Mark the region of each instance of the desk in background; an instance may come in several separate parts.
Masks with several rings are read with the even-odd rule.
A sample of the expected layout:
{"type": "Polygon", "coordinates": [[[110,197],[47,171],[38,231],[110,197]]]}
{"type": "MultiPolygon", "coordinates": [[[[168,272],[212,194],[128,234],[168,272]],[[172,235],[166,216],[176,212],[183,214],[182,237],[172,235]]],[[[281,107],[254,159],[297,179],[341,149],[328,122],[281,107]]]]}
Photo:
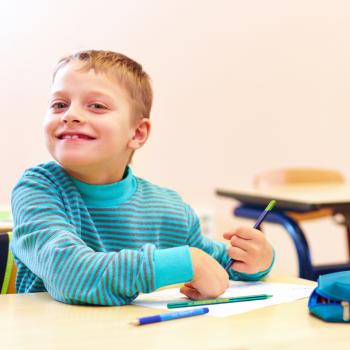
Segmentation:
{"type": "MultiPolygon", "coordinates": [[[[126,349],[179,350],[183,349],[196,350],[238,350],[261,349],[277,350],[300,349],[347,349],[350,342],[349,325],[326,323],[310,315],[307,308],[307,299],[268,307],[243,314],[221,318],[205,315],[144,326],[133,326],[128,323],[138,317],[162,313],[166,310],[144,308],[132,305],[119,307],[75,306],[67,305],[54,301],[46,292],[22,295],[0,295],[0,309],[1,349],[22,350],[75,349],[73,350],[126,349]]],[[[266,281],[292,283],[315,284],[312,282],[295,278],[270,278],[266,281]]]]}
{"type": "Polygon", "coordinates": [[[350,256],[350,186],[345,184],[338,184],[334,185],[299,185],[284,187],[285,186],[277,187],[272,190],[267,191],[252,189],[219,189],[215,192],[219,195],[232,198],[240,202],[240,205],[234,209],[234,214],[239,217],[249,218],[255,220],[260,214],[270,200],[277,199],[277,205],[266,217],[265,222],[277,223],[283,226],[292,238],[297,252],[299,267],[299,276],[307,279],[316,280],[319,275],[336,271],[346,270],[350,270],[350,262],[343,264],[324,265],[316,266],[312,264],[309,247],[303,231],[298,223],[290,216],[289,212],[300,213],[307,213],[323,209],[329,209],[334,214],[342,214],[347,235],[349,256],[350,256]]]}
{"type": "Polygon", "coordinates": [[[0,233],[3,232],[8,232],[12,231],[13,225],[11,221],[0,221],[0,233]]]}

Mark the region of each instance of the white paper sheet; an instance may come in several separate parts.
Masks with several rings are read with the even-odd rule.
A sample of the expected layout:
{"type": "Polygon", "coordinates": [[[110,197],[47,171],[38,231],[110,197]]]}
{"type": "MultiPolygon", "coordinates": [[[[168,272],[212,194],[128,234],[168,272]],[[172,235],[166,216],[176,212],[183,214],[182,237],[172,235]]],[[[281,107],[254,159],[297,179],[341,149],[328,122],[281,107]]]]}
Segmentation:
{"type": "MultiPolygon", "coordinates": [[[[209,306],[209,315],[219,317],[224,317],[238,314],[272,305],[293,301],[299,299],[308,298],[315,286],[310,286],[295,284],[278,283],[256,282],[238,282],[230,281],[230,287],[219,297],[233,297],[260,294],[269,294],[274,296],[264,300],[219,304],[209,306]]],[[[179,301],[184,301],[189,300],[184,295],[179,292],[179,288],[173,288],[147,294],[142,294],[132,303],[144,307],[167,309],[167,303],[179,301]]],[[[178,308],[175,310],[182,310],[187,308],[178,308]]]]}

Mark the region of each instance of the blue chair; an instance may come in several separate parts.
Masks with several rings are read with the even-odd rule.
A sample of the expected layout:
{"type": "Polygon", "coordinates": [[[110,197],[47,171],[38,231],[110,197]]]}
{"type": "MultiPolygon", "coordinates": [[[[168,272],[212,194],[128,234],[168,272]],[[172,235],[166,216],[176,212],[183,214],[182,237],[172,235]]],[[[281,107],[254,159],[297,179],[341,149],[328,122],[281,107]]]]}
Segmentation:
{"type": "Polygon", "coordinates": [[[12,294],[16,292],[15,287],[16,273],[16,269],[13,256],[9,248],[9,246],[11,239],[11,233],[2,232],[0,235],[0,294],[12,294]]]}

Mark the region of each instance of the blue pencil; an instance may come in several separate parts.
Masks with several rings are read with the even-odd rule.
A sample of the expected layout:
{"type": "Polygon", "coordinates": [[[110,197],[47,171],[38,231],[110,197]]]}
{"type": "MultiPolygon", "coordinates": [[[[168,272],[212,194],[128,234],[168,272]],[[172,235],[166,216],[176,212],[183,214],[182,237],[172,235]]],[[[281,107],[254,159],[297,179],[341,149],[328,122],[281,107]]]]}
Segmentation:
{"type": "MultiPolygon", "coordinates": [[[[255,229],[259,228],[259,227],[266,216],[272,209],[275,205],[276,204],[276,200],[271,200],[268,204],[264,211],[261,213],[253,227],[255,229]]],[[[232,258],[231,258],[225,267],[225,269],[227,272],[232,265],[234,261],[232,258]]]]}
{"type": "Polygon", "coordinates": [[[167,313],[156,315],[143,317],[139,318],[132,322],[131,323],[135,325],[142,325],[159,322],[172,320],[187,317],[195,316],[205,314],[209,312],[209,309],[206,307],[202,308],[196,308],[180,311],[167,313]]]}

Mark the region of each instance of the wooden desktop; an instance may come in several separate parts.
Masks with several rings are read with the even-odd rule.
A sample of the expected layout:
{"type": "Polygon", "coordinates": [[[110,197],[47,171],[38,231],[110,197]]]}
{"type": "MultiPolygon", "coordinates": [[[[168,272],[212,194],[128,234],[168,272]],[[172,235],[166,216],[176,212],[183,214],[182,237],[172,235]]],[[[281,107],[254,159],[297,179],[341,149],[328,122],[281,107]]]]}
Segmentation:
{"type": "Polygon", "coordinates": [[[10,221],[0,221],[0,233],[3,232],[8,232],[12,231],[13,225],[14,224],[10,221]]]}
{"type": "MultiPolygon", "coordinates": [[[[109,349],[197,350],[216,349],[220,350],[273,349],[347,349],[350,343],[350,332],[348,324],[338,324],[326,323],[308,314],[307,299],[276,305],[234,316],[219,318],[206,315],[141,326],[134,326],[129,323],[138,317],[166,312],[165,310],[150,309],[132,305],[117,307],[87,306],[75,306],[63,304],[54,300],[46,293],[4,295],[0,296],[0,309],[1,349],[21,350],[62,349],[86,350],[109,349]]],[[[315,284],[312,282],[296,278],[287,278],[269,277],[267,281],[276,282],[315,284]]]]}

